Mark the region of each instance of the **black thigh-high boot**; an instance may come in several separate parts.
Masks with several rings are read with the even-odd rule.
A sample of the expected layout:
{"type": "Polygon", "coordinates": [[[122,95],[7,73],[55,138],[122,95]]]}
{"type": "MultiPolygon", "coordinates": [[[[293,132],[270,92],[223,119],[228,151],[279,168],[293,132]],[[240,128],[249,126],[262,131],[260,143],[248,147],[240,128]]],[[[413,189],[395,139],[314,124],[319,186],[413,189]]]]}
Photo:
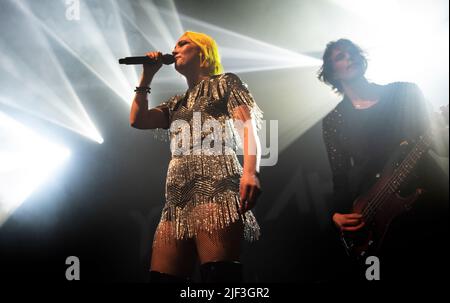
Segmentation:
{"type": "Polygon", "coordinates": [[[186,278],[177,276],[156,271],[150,271],[150,283],[188,283],[190,279],[186,278]]]}
{"type": "Polygon", "coordinates": [[[218,261],[216,262],[209,262],[205,263],[200,266],[201,281],[207,283],[239,283],[243,282],[243,267],[241,263],[236,261],[218,261]]]}

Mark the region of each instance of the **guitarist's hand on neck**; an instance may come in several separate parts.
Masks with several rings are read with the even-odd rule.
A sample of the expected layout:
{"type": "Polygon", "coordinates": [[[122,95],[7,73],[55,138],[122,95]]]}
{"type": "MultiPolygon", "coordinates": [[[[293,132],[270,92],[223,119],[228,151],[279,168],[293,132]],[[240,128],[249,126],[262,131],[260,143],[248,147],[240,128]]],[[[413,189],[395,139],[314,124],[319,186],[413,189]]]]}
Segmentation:
{"type": "Polygon", "coordinates": [[[355,232],[359,230],[364,227],[364,223],[362,215],[358,213],[354,213],[346,214],[335,213],[332,218],[334,223],[339,229],[342,232],[355,232]]]}

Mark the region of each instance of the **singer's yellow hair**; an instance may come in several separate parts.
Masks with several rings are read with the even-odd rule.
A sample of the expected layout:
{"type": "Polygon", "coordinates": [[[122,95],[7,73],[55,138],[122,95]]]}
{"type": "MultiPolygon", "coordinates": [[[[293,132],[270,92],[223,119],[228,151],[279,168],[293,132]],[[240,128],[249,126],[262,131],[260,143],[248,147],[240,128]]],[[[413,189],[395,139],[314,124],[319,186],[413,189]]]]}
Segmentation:
{"type": "Polygon", "coordinates": [[[183,35],[193,41],[196,45],[200,47],[203,56],[201,64],[204,66],[208,67],[210,75],[217,75],[223,73],[223,69],[217,45],[214,39],[207,35],[203,33],[194,32],[190,31],[186,31],[183,35]]]}

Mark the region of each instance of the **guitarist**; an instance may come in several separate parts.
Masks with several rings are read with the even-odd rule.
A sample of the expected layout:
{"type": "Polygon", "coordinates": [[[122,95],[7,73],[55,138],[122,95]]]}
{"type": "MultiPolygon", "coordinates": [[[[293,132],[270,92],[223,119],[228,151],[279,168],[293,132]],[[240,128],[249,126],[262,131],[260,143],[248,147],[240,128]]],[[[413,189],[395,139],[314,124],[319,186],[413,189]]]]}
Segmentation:
{"type": "MultiPolygon", "coordinates": [[[[430,128],[432,120],[429,114],[428,106],[418,86],[412,83],[397,82],[384,85],[369,82],[365,77],[367,61],[361,48],[348,39],[329,42],[323,56],[323,64],[317,77],[323,82],[331,86],[343,99],[323,120],[323,136],[332,172],[333,193],[332,221],[341,234],[349,235],[363,231],[366,226],[362,215],[352,211],[352,204],[355,199],[368,191],[374,184],[383,168],[402,142],[413,143],[430,128]]],[[[409,213],[394,220],[386,236],[379,254],[382,279],[409,278],[415,279],[428,278],[422,275],[438,274],[440,265],[440,257],[447,249],[427,247],[433,239],[442,246],[447,240],[441,237],[448,234],[448,177],[430,161],[431,156],[427,154],[414,171],[416,177],[409,181],[407,186],[401,189],[401,194],[407,195],[420,188],[424,188],[425,192],[409,213]],[[427,174],[435,178],[431,183],[427,174]]],[[[433,145],[438,154],[448,157],[448,128],[445,133],[441,133],[446,140],[433,140],[447,143],[433,145]]]]}

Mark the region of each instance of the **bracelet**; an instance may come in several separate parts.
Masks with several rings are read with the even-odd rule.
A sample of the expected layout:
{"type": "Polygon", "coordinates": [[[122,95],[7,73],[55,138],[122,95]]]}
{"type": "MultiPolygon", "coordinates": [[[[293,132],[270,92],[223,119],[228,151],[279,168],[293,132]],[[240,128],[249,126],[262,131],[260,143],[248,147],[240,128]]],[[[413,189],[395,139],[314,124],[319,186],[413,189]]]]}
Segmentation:
{"type": "Polygon", "coordinates": [[[134,91],[134,92],[139,93],[149,93],[151,92],[151,88],[149,87],[136,87],[134,91]]]}

